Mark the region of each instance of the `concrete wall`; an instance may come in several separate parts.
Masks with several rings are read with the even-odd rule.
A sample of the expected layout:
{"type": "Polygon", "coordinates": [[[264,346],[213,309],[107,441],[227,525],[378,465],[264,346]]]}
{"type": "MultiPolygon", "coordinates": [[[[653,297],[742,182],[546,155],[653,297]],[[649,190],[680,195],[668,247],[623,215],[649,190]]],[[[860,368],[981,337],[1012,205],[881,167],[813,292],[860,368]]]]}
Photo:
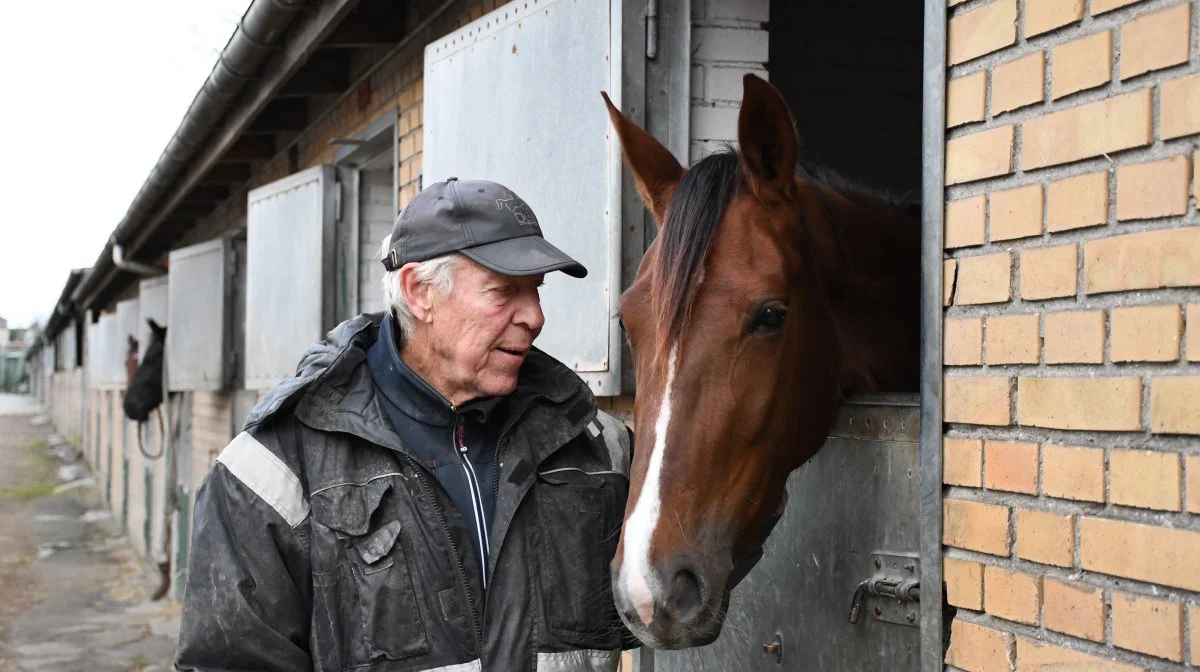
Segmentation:
{"type": "Polygon", "coordinates": [[[946,662],[951,669],[974,670],[1184,670],[1200,661],[1200,358],[1200,227],[1196,226],[1194,170],[1200,119],[1200,52],[1196,46],[1200,3],[1175,0],[952,0],[949,34],[948,146],[946,151],[945,478],[945,572],[949,601],[959,609],[946,662]]]}

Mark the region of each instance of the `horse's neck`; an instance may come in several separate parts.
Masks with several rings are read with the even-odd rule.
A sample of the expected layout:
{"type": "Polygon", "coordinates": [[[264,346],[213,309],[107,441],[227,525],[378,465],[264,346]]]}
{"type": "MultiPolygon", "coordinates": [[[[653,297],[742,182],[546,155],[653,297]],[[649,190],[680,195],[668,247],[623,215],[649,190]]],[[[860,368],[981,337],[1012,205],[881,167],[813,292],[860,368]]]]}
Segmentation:
{"type": "Polygon", "coordinates": [[[860,201],[836,199],[830,206],[829,237],[839,249],[836,258],[841,261],[832,269],[830,286],[831,302],[841,342],[842,366],[842,387],[845,392],[917,391],[919,382],[920,307],[920,232],[919,217],[894,209],[860,201]]]}

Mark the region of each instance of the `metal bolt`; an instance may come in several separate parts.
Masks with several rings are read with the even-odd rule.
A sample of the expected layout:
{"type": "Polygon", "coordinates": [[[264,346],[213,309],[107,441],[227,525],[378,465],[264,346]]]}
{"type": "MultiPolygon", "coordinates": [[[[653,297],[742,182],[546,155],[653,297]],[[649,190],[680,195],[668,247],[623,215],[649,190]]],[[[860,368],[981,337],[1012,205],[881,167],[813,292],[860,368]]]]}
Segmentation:
{"type": "Polygon", "coordinates": [[[882,562],[880,558],[876,558],[874,562],[876,568],[878,569],[882,567],[882,562]]]}
{"type": "Polygon", "coordinates": [[[905,565],[905,569],[911,572],[915,570],[915,564],[911,562],[907,562],[905,565]]]}
{"type": "Polygon", "coordinates": [[[906,618],[909,623],[914,623],[916,619],[916,613],[911,611],[907,614],[906,618]]]}
{"type": "Polygon", "coordinates": [[[874,608],[874,613],[877,617],[881,615],[881,607],[877,606],[875,607],[874,608]]]}

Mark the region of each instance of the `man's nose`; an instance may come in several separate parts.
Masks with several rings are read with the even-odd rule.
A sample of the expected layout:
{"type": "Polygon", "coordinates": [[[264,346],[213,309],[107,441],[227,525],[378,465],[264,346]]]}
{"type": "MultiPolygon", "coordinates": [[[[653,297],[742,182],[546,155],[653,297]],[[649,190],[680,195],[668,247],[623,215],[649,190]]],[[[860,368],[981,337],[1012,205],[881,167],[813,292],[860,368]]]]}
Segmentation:
{"type": "Polygon", "coordinates": [[[535,296],[533,297],[526,297],[514,316],[514,323],[525,327],[536,333],[540,332],[544,324],[544,315],[540,305],[540,300],[535,296]]]}

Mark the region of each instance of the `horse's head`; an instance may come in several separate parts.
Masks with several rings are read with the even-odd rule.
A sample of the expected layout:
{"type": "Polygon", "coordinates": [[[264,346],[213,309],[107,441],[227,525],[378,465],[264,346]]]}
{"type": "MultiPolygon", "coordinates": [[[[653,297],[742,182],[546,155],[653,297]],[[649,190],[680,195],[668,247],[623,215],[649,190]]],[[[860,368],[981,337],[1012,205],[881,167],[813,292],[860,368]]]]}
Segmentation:
{"type": "Polygon", "coordinates": [[[837,343],[820,267],[836,262],[818,259],[828,231],[827,200],[834,194],[816,195],[814,185],[796,176],[798,141],[789,110],[773,86],[747,74],[738,124],[738,150],[710,155],[685,171],[668,150],[609,104],[609,112],[640,193],[661,229],[620,303],[621,318],[628,335],[638,381],[635,411],[637,430],[630,496],[619,547],[613,563],[615,597],[623,620],[642,641],[657,648],[682,648],[710,643],[719,635],[730,590],[754,560],[785,504],[787,475],[821,447],[839,400],[837,343]]]}

